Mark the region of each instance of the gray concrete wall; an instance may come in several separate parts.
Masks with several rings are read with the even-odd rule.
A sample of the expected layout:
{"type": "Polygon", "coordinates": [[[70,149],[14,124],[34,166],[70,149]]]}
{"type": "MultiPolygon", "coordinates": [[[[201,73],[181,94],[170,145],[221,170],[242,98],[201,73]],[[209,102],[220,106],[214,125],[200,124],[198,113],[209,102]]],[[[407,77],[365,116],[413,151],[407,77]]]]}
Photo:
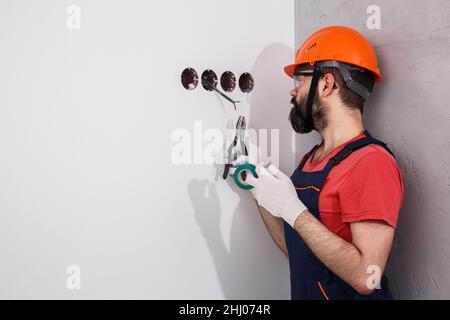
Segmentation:
{"type": "MultiPolygon", "coordinates": [[[[405,190],[403,206],[401,210],[396,238],[388,270],[394,295],[402,299],[450,299],[450,233],[448,229],[450,225],[449,209],[450,205],[450,110],[449,106],[450,96],[448,85],[450,78],[450,1],[442,0],[421,1],[417,0],[376,1],[326,0],[296,0],[295,30],[297,46],[316,29],[331,25],[343,25],[355,28],[367,37],[373,44],[379,58],[384,80],[375,90],[368,102],[364,116],[366,127],[371,133],[389,144],[395,153],[403,175],[405,190]],[[371,15],[366,10],[371,4],[380,7],[381,28],[370,30],[366,24],[371,15]]],[[[311,147],[301,136],[297,141],[299,154],[311,147]]]]}

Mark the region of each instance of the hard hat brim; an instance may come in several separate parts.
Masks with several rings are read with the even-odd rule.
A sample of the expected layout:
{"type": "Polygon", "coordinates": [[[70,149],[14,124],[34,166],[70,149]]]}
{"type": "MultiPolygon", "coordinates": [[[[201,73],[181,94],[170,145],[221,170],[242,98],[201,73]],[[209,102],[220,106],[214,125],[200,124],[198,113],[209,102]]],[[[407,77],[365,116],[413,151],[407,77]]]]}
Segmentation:
{"type": "Polygon", "coordinates": [[[284,67],[284,72],[291,78],[293,78],[295,70],[296,70],[299,65],[300,64],[291,64],[284,67]]]}
{"type": "MultiPolygon", "coordinates": [[[[294,73],[299,66],[303,64],[302,63],[300,64],[296,63],[298,64],[291,64],[284,67],[284,72],[291,78],[293,78],[294,74],[294,73]]],[[[377,83],[381,81],[382,80],[382,76],[379,72],[375,72],[372,70],[368,70],[371,71],[374,75],[374,82],[377,83]]],[[[340,61],[345,63],[347,63],[344,61],[340,61]]],[[[379,71],[378,69],[377,71],[379,71]]]]}

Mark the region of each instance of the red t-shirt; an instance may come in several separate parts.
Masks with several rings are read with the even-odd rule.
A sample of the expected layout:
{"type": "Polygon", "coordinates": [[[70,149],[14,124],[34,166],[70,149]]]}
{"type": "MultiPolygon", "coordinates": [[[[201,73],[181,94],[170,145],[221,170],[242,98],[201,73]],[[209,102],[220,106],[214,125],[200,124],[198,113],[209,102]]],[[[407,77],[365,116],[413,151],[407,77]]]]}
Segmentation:
{"type": "MultiPolygon", "coordinates": [[[[403,193],[403,184],[400,171],[394,158],[382,147],[378,145],[371,144],[355,151],[331,170],[322,187],[319,197],[319,208],[321,221],[329,230],[351,243],[352,237],[349,223],[365,220],[383,220],[391,226],[396,228],[400,208],[402,203],[403,193]]],[[[315,152],[311,156],[306,162],[302,170],[307,172],[318,171],[323,169],[331,157],[335,155],[349,143],[365,136],[362,132],[361,134],[336,148],[323,159],[314,163],[310,162],[315,152]]]]}

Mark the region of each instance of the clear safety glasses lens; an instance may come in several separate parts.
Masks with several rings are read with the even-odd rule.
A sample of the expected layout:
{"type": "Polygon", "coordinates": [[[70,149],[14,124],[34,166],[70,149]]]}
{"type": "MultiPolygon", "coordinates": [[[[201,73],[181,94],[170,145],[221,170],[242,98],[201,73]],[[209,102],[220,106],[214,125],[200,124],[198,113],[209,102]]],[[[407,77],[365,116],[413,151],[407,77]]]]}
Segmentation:
{"type": "Polygon", "coordinates": [[[294,75],[293,80],[294,80],[294,84],[295,88],[299,89],[303,84],[305,81],[305,75],[294,75]]]}
{"type": "Polygon", "coordinates": [[[303,85],[307,76],[313,76],[313,72],[296,72],[293,77],[295,88],[298,89],[303,85]]]}

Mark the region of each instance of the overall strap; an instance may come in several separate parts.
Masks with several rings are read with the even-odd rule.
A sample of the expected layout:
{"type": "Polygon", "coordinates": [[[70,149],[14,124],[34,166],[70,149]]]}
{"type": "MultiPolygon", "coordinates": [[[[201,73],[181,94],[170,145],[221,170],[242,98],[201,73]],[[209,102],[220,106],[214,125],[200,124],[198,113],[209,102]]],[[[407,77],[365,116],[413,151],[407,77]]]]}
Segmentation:
{"type": "Polygon", "coordinates": [[[394,157],[394,155],[387,145],[381,141],[372,137],[367,131],[365,131],[366,137],[359,139],[348,144],[338,153],[330,159],[322,171],[321,178],[318,185],[316,185],[317,188],[322,189],[323,184],[326,178],[333,167],[337,165],[355,151],[364,147],[368,145],[373,144],[379,145],[385,149],[394,157]]]}
{"type": "MultiPolygon", "coordinates": [[[[330,166],[329,171],[333,166],[338,164],[352,153],[357,150],[370,144],[376,144],[381,146],[387,151],[395,158],[394,154],[387,145],[383,142],[379,140],[374,138],[366,129],[363,133],[367,136],[352,142],[347,145],[337,154],[332,158],[330,160],[324,170],[330,166]],[[330,162],[334,162],[331,165],[330,162]]],[[[303,168],[307,160],[314,152],[320,145],[315,145],[303,158],[299,165],[297,169],[301,171],[303,168]]]]}
{"type": "Polygon", "coordinates": [[[338,164],[352,153],[357,150],[370,144],[374,144],[382,146],[386,151],[387,151],[395,158],[394,154],[393,153],[385,143],[379,140],[374,138],[366,129],[364,132],[366,136],[362,138],[352,142],[348,144],[337,154],[332,158],[330,160],[334,160],[336,165],[338,164]]]}
{"type": "Polygon", "coordinates": [[[305,155],[297,168],[300,172],[303,169],[304,165],[309,157],[310,157],[319,146],[320,145],[316,145],[305,155]]]}

